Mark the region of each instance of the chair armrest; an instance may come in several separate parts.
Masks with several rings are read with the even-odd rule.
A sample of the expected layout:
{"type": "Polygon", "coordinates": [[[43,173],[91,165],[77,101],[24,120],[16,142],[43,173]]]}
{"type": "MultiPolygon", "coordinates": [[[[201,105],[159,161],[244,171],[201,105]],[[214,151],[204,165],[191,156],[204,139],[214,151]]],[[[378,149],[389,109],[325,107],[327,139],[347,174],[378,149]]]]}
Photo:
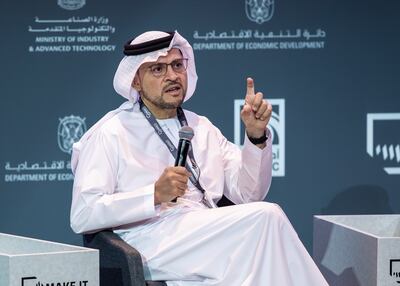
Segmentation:
{"type": "Polygon", "coordinates": [[[124,241],[116,234],[110,230],[105,230],[92,234],[83,234],[83,242],[85,247],[100,249],[100,281],[101,285],[145,286],[143,267],[140,253],[134,248],[124,241]]]}

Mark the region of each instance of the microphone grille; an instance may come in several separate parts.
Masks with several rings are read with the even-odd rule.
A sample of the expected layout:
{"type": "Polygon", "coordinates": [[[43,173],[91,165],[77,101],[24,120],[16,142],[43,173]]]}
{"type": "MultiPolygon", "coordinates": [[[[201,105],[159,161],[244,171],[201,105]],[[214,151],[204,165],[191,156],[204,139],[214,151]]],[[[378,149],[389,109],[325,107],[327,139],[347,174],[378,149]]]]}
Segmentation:
{"type": "Polygon", "coordinates": [[[179,138],[181,139],[189,140],[190,142],[194,135],[194,132],[192,128],[188,126],[183,126],[179,131],[179,138]]]}

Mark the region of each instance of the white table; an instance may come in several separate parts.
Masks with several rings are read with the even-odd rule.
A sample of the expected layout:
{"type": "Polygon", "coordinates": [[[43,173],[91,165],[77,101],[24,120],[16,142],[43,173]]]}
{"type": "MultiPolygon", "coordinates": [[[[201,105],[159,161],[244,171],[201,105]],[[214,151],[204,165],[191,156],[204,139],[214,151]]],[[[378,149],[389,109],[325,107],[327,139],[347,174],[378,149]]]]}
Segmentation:
{"type": "Polygon", "coordinates": [[[313,256],[317,264],[331,286],[387,286],[400,285],[400,215],[343,215],[339,216],[314,216],[313,256]]]}
{"type": "Polygon", "coordinates": [[[99,286],[99,251],[91,249],[63,244],[0,233],[0,286],[40,286],[44,285],[93,286],[99,286]]]}

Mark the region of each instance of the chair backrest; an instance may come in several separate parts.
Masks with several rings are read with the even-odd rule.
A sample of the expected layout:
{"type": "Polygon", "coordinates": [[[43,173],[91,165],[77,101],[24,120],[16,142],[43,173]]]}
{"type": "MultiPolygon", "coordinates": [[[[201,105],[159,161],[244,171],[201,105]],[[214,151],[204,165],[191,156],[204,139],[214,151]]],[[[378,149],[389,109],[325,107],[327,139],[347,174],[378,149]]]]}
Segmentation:
{"type": "Polygon", "coordinates": [[[118,285],[123,286],[145,286],[143,267],[142,261],[139,252],[124,241],[116,234],[109,230],[105,230],[91,234],[83,234],[83,243],[85,247],[99,249],[100,255],[100,286],[118,285]]]}

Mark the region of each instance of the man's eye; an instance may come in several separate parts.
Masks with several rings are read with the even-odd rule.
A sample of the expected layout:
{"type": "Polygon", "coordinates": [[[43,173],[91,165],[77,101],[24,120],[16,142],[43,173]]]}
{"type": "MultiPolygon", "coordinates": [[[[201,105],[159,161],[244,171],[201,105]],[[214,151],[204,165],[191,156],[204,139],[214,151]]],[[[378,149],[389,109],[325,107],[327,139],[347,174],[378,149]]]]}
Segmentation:
{"type": "Polygon", "coordinates": [[[181,69],[183,67],[183,63],[180,61],[175,61],[177,62],[173,62],[173,67],[177,69],[181,69]]]}
{"type": "Polygon", "coordinates": [[[151,67],[151,71],[157,73],[161,72],[162,70],[162,66],[160,65],[154,65],[151,67]]]}

